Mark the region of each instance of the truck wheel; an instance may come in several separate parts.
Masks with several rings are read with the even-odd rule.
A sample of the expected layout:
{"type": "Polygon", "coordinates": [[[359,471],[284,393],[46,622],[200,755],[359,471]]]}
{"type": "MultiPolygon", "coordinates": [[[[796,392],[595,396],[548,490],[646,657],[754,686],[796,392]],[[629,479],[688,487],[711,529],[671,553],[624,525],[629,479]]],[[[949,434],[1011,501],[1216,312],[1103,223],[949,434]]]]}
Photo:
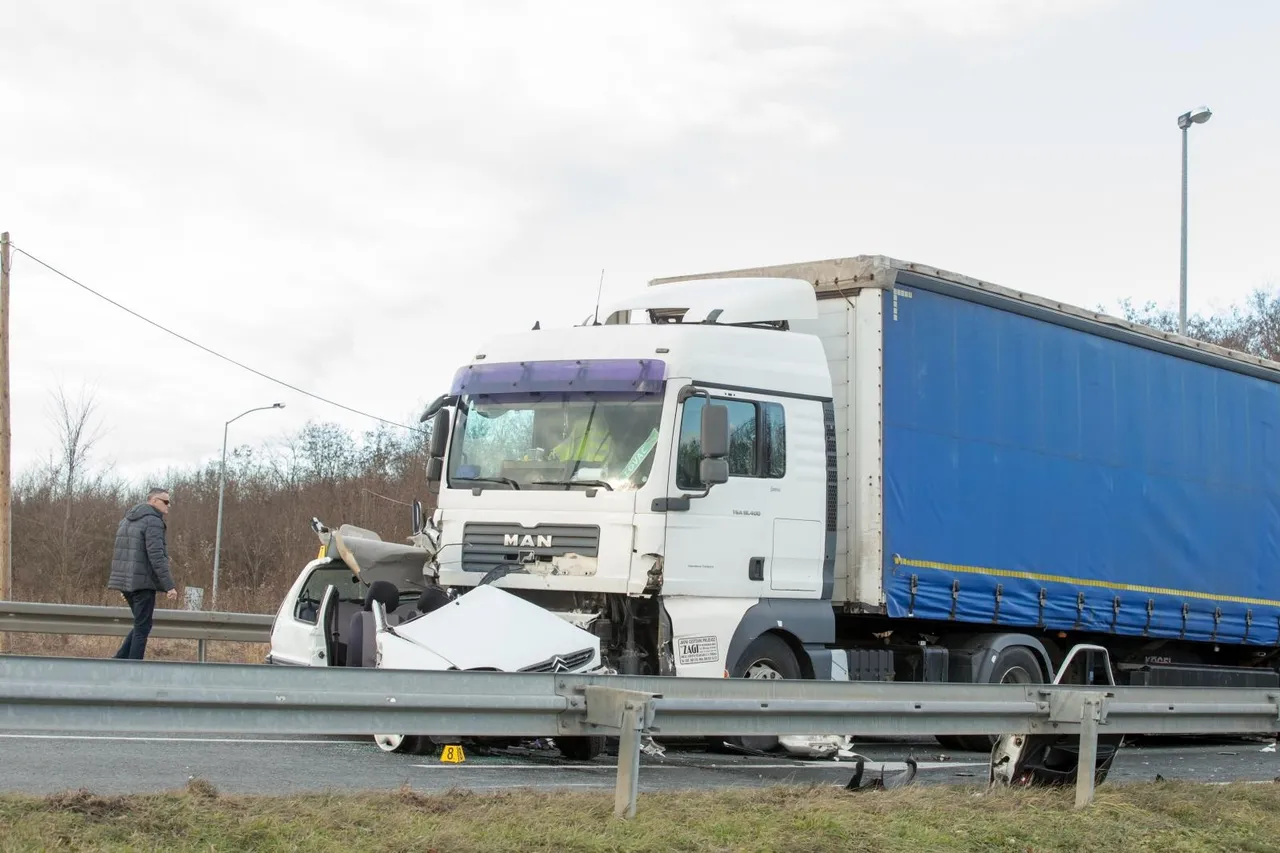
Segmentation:
{"type": "Polygon", "coordinates": [[[605,736],[572,736],[555,738],[556,745],[564,758],[577,761],[592,761],[603,752],[605,745],[605,736]]]}
{"type": "MultiPolygon", "coordinates": [[[[1001,684],[1045,684],[1039,660],[1032,650],[1024,646],[1012,646],[1002,651],[991,671],[988,683],[1001,684]]],[[[946,749],[961,751],[990,752],[999,735],[952,735],[935,737],[937,741],[946,749]]]]}
{"type": "MultiPolygon", "coordinates": [[[[800,666],[794,653],[785,641],[776,635],[766,634],[754,640],[745,650],[730,672],[731,678],[798,679],[802,677],[800,666]]],[[[767,752],[776,749],[780,743],[776,735],[742,736],[736,735],[716,738],[711,743],[711,748],[716,751],[724,751],[721,744],[746,750],[767,752]]]]}

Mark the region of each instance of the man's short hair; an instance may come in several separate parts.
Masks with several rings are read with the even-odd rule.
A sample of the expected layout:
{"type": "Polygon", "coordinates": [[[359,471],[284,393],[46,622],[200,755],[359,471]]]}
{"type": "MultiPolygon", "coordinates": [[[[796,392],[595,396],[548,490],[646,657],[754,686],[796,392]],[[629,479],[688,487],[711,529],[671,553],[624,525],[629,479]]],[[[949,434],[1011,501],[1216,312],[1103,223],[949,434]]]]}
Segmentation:
{"type": "Polygon", "coordinates": [[[147,499],[148,501],[160,495],[168,493],[169,489],[158,487],[153,487],[149,489],[146,500],[147,499]]]}

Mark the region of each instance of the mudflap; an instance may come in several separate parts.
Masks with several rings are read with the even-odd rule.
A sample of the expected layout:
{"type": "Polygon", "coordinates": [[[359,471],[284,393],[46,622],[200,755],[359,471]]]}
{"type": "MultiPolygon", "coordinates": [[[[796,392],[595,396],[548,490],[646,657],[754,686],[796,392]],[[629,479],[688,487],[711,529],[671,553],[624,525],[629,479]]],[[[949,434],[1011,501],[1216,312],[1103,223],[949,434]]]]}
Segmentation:
{"type": "MultiPolygon", "coordinates": [[[[1079,737],[1075,735],[1036,735],[1014,734],[1000,737],[993,748],[990,766],[989,783],[993,786],[1000,785],[1024,787],[1074,785],[1078,780],[1080,751],[1079,737]]],[[[1094,769],[1094,785],[1104,781],[1123,742],[1123,735],[1099,735],[1097,739],[1097,756],[1094,769]]]]}

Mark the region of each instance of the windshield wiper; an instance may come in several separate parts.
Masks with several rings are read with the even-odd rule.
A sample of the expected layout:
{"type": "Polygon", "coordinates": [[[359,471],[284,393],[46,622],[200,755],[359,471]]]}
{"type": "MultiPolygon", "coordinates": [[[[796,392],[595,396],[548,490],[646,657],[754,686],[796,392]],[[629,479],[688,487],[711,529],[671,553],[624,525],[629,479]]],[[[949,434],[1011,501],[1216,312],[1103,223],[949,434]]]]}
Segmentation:
{"type": "Polygon", "coordinates": [[[454,477],[453,480],[459,482],[494,483],[506,485],[510,486],[514,490],[520,490],[519,484],[513,479],[502,477],[482,477],[470,478],[454,477]]]}
{"type": "Polygon", "coordinates": [[[530,485],[562,485],[568,487],[572,486],[603,487],[610,491],[614,490],[611,484],[602,480],[585,480],[579,480],[533,481],[530,485]]]}

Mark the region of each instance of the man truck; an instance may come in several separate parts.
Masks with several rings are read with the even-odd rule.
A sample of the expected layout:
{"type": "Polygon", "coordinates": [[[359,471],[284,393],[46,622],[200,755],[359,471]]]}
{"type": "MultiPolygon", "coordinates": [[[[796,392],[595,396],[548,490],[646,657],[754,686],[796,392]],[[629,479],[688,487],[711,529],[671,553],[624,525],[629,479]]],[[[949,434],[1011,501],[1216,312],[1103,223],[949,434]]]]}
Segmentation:
{"type": "MultiPolygon", "coordinates": [[[[1043,684],[1077,642],[1105,647],[1118,685],[1280,686],[1275,660],[1280,641],[1280,365],[950,272],[875,255],[658,279],[575,328],[505,334],[482,343],[422,419],[432,422],[427,481],[438,503],[423,532],[425,572],[399,582],[437,587],[452,597],[490,583],[598,637],[603,662],[616,672],[673,676],[1043,684]]],[[[992,735],[941,739],[950,748],[991,749],[992,735]]]]}

